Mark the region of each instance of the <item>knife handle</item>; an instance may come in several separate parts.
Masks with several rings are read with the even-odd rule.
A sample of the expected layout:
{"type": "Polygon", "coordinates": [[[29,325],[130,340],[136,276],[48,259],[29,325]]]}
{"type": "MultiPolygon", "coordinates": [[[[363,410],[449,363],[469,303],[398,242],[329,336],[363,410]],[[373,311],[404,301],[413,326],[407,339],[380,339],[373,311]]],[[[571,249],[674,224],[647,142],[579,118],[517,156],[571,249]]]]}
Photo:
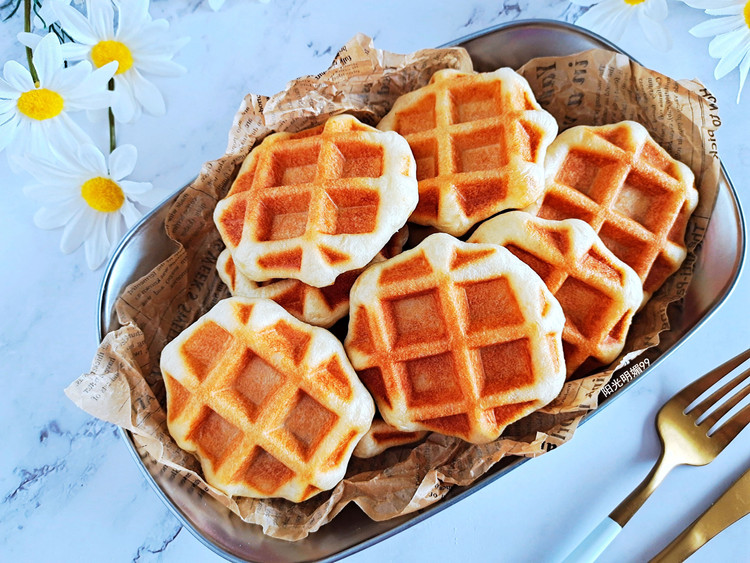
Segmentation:
{"type": "Polygon", "coordinates": [[[597,559],[604,550],[614,539],[622,529],[622,526],[609,517],[606,517],[566,558],[563,563],[591,563],[597,559]]]}

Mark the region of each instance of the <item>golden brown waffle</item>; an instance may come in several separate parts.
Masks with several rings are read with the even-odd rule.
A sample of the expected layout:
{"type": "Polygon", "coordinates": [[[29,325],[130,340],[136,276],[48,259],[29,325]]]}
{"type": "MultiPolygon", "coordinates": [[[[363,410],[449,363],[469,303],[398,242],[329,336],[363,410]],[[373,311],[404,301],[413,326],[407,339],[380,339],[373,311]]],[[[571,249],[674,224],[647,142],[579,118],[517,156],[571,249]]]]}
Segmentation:
{"type": "Polygon", "coordinates": [[[274,302],[265,299],[231,298],[222,301],[165,347],[161,357],[161,368],[167,391],[167,420],[169,431],[181,448],[194,453],[200,461],[207,482],[227,494],[260,498],[281,497],[298,502],[336,485],[342,478],[354,447],[370,426],[374,413],[374,403],[349,363],[340,342],[326,330],[303,324],[274,302]]]}
{"type": "Polygon", "coordinates": [[[589,225],[577,219],[558,221],[542,219],[521,211],[513,211],[490,219],[481,224],[470,238],[469,242],[501,244],[528,265],[539,275],[561,305],[566,318],[566,323],[562,338],[568,377],[585,374],[595,368],[611,363],[623,349],[633,316],[641,304],[643,293],[640,279],[634,271],[610,252],[589,225]]]}
{"type": "MultiPolygon", "coordinates": [[[[341,274],[331,286],[317,288],[292,279],[274,281],[260,284],[252,281],[237,270],[230,252],[226,248],[219,256],[217,263],[217,270],[221,278],[228,287],[233,296],[268,298],[276,302],[298,319],[312,325],[328,328],[349,312],[349,294],[351,287],[362,270],[355,270],[341,274]]],[[[408,238],[408,227],[404,226],[391,238],[386,246],[376,256],[373,262],[382,261],[399,253],[408,238]]]]}
{"type": "Polygon", "coordinates": [[[385,422],[403,431],[432,430],[480,444],[496,439],[507,425],[546,404],[558,394],[566,377],[561,338],[565,320],[560,306],[536,273],[500,245],[464,243],[447,234],[439,233],[430,236],[417,247],[365,270],[352,288],[350,320],[345,347],[355,369],[373,395],[385,422]]]}
{"type": "Polygon", "coordinates": [[[652,139],[643,126],[630,120],[615,124],[597,127],[583,126],[574,127],[560,134],[548,150],[545,164],[546,184],[544,196],[527,210],[543,218],[555,219],[578,218],[591,225],[608,248],[619,258],[634,269],[643,283],[644,303],[682,263],[686,255],[685,231],[688,220],[698,202],[698,193],[694,186],[694,175],[686,165],[674,159],[652,139]]]}
{"type": "Polygon", "coordinates": [[[390,448],[405,445],[412,444],[421,440],[429,433],[425,431],[420,431],[406,432],[396,429],[380,419],[374,419],[370,428],[354,449],[353,456],[360,458],[369,458],[377,455],[390,448]]]}
{"type": "Polygon", "coordinates": [[[406,141],[395,133],[384,133],[361,123],[350,115],[340,115],[329,119],[323,126],[297,133],[277,133],[269,136],[249,154],[227,196],[217,204],[214,214],[215,223],[239,270],[252,280],[261,281],[277,278],[294,278],[317,287],[330,286],[339,274],[365,266],[407,220],[418,198],[414,159],[406,141]]]}
{"type": "Polygon", "coordinates": [[[543,163],[547,148],[557,133],[557,124],[554,118],[539,106],[526,80],[508,67],[489,73],[465,73],[450,69],[436,71],[427,86],[398,98],[392,109],[379,123],[378,129],[398,132],[407,139],[415,155],[419,185],[419,202],[410,220],[418,224],[435,226],[441,231],[460,236],[476,223],[500,211],[526,207],[541,195],[544,185],[543,163]]]}

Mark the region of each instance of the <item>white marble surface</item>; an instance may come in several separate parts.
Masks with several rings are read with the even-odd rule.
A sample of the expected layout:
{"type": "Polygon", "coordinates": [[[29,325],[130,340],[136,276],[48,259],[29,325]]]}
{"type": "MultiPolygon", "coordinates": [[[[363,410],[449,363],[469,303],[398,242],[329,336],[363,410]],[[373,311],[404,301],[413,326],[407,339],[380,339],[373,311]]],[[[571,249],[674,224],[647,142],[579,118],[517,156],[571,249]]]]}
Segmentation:
{"type": "MultiPolygon", "coordinates": [[[[65,257],[58,250],[60,232],[40,231],[31,222],[37,205],[21,193],[29,178],[11,173],[0,154],[0,264],[4,265],[0,293],[0,353],[4,388],[0,396],[0,439],[5,455],[0,456],[0,559],[27,561],[219,561],[219,557],[207,550],[175,519],[147,485],[113,428],[76,409],[61,390],[88,367],[96,346],[96,297],[103,271],[88,271],[82,250],[65,257]]],[[[338,48],[358,31],[374,37],[378,47],[399,52],[434,46],[505,21],[534,17],[574,21],[581,10],[564,1],[505,0],[440,3],[431,0],[366,2],[275,0],[268,4],[230,0],[218,14],[197,0],[155,1],[151,13],[168,19],[175,33],[193,38],[175,59],[189,69],[184,77],[157,81],[167,97],[168,113],[162,118],[146,118],[118,129],[119,143],[135,143],[141,156],[133,179],[152,181],[165,195],[185,184],[205,161],[221,155],[235,109],[246,92],[273,94],[292,78],[325,69],[338,48]]],[[[648,471],[660,451],[652,423],[658,406],[688,381],[749,345],[750,282],[746,272],[723,308],[677,352],[585,426],[568,445],[527,464],[438,515],[347,559],[353,562],[392,561],[556,561],[614,507],[648,471]]],[[[719,136],[721,156],[746,208],[750,210],[750,142],[747,135],[750,88],[739,105],[735,103],[738,72],[716,82],[706,40],[692,37],[687,30],[706,17],[700,12],[670,0],[669,26],[675,43],[670,52],[657,52],[644,42],[637,26],[629,30],[619,44],[646,65],[678,78],[700,77],[719,98],[723,123],[719,136]]],[[[677,468],[603,555],[602,562],[644,561],[654,554],[709,505],[718,493],[750,465],[750,432],[746,432],[707,468],[677,468]]],[[[750,519],[745,518],[699,551],[690,561],[750,561],[750,519]]],[[[17,17],[0,24],[1,58],[23,60],[21,48],[12,40],[22,21],[17,17]]]]}

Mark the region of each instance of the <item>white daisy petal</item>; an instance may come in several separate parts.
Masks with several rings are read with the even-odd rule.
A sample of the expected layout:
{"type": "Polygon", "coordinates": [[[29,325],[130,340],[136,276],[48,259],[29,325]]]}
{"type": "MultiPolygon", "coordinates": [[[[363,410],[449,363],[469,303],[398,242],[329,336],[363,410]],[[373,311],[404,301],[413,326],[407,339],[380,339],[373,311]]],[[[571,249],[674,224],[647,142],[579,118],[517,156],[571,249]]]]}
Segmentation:
{"type": "Polygon", "coordinates": [[[186,73],[186,68],[170,60],[165,59],[162,57],[139,57],[139,69],[147,74],[170,77],[177,77],[186,73]]]}
{"type": "Polygon", "coordinates": [[[148,209],[150,209],[161,203],[166,198],[166,194],[161,190],[153,189],[150,184],[146,184],[149,186],[148,190],[138,194],[133,194],[131,193],[128,195],[129,199],[148,209]]]}
{"type": "Polygon", "coordinates": [[[748,72],[750,69],[750,52],[746,52],[742,61],[739,68],[740,73],[740,77],[739,88],[736,102],[739,103],[740,101],[740,96],[748,74],[748,72]]]}
{"type": "Polygon", "coordinates": [[[120,211],[125,221],[126,227],[129,229],[138,222],[142,215],[135,206],[134,204],[126,199],[120,211]]]}
{"type": "Polygon", "coordinates": [[[659,21],[666,19],[668,12],[668,8],[666,0],[649,0],[640,5],[639,16],[641,13],[654,20],[659,21]]]}
{"type": "Polygon", "coordinates": [[[98,39],[109,40],[114,39],[114,10],[110,0],[87,0],[87,12],[89,21],[98,39]]]}
{"type": "Polygon", "coordinates": [[[58,0],[50,0],[55,13],[63,29],[73,38],[75,42],[87,45],[93,45],[98,42],[96,34],[90,22],[77,10],[64,1],[58,0]]]}
{"type": "MultiPolygon", "coordinates": [[[[117,62],[111,62],[103,66],[94,70],[74,89],[68,93],[68,97],[71,101],[83,99],[88,95],[106,90],[108,82],[115,74],[117,67],[117,62]]],[[[77,65],[85,65],[89,68],[92,68],[88,61],[82,61],[77,65]]]]}
{"type": "Polygon", "coordinates": [[[709,19],[693,27],[689,31],[694,37],[708,37],[722,34],[730,32],[745,24],[741,19],[734,17],[720,17],[722,18],[709,19]]]}
{"type": "Polygon", "coordinates": [[[613,2],[610,0],[606,0],[594,6],[579,18],[576,23],[605,37],[612,40],[616,40],[620,38],[626,27],[628,18],[622,17],[624,10],[619,1],[613,2]]]}
{"type": "Polygon", "coordinates": [[[73,61],[85,59],[88,57],[91,51],[91,46],[75,43],[63,43],[61,47],[63,58],[68,61],[73,61]]]}
{"type": "Polygon", "coordinates": [[[13,117],[7,122],[0,124],[0,152],[4,149],[14,140],[17,135],[17,130],[19,119],[17,115],[13,115],[13,117]]]}
{"type": "Polygon", "coordinates": [[[68,254],[74,251],[81,246],[81,245],[90,234],[96,218],[95,216],[97,212],[87,206],[80,208],[68,221],[63,231],[60,244],[60,248],[63,253],[68,254]]]}
{"type": "Polygon", "coordinates": [[[92,144],[85,144],[79,147],[77,155],[78,156],[78,160],[83,168],[91,173],[92,176],[108,177],[108,172],[105,158],[101,151],[97,147],[92,144]]]}
{"type": "Polygon", "coordinates": [[[11,60],[6,62],[3,68],[3,73],[5,81],[19,92],[26,92],[36,87],[28,70],[16,61],[11,60]]]}
{"type": "Polygon", "coordinates": [[[18,32],[17,37],[18,41],[23,45],[33,50],[35,49],[42,38],[41,36],[33,33],[25,32],[18,32]]]}
{"type": "Polygon", "coordinates": [[[96,222],[93,228],[90,236],[85,242],[85,255],[88,267],[93,271],[103,264],[109,254],[110,248],[110,242],[107,237],[107,231],[106,216],[102,214],[102,216],[97,218],[96,222]]]}
{"type": "Polygon", "coordinates": [[[747,34],[738,45],[724,55],[716,66],[714,73],[716,79],[720,79],[738,66],[747,52],[747,50],[750,45],[750,34],[747,34]]]}
{"type": "Polygon", "coordinates": [[[706,14],[716,16],[723,16],[738,15],[742,14],[744,9],[745,3],[743,2],[735,2],[731,5],[721,6],[715,6],[712,8],[706,10],[706,14]]]}
{"type": "Polygon", "coordinates": [[[71,186],[63,186],[48,184],[33,184],[25,186],[23,190],[25,195],[33,199],[44,203],[56,205],[72,200],[80,192],[80,188],[74,188],[71,186]]]}
{"type": "Polygon", "coordinates": [[[709,55],[714,58],[720,58],[730,51],[736,48],[747,34],[747,30],[743,29],[738,29],[738,30],[720,35],[714,38],[709,44],[709,55]]]}
{"type": "MultiPolygon", "coordinates": [[[[17,105],[17,100],[11,99],[0,99],[0,116],[7,116],[8,120],[13,113],[14,115],[17,105]]],[[[4,120],[0,117],[0,123],[4,120]]]]}
{"type": "Polygon", "coordinates": [[[118,183],[127,197],[135,201],[140,202],[140,198],[139,197],[153,189],[153,185],[148,182],[138,182],[126,180],[120,180],[118,183]]]}
{"type": "Polygon", "coordinates": [[[662,51],[666,51],[670,49],[672,44],[670,35],[667,28],[659,22],[647,17],[642,10],[638,15],[639,22],[646,38],[655,48],[662,51]]]}
{"type": "Polygon", "coordinates": [[[40,208],[35,214],[33,219],[34,223],[37,227],[45,230],[49,230],[59,228],[65,225],[75,217],[81,210],[80,202],[71,199],[67,202],[50,208],[46,207],[40,208]]]}
{"type": "Polygon", "coordinates": [[[135,97],[145,110],[154,115],[163,115],[166,111],[164,99],[161,93],[156,86],[145,78],[135,70],[132,73],[131,80],[135,97]]]}
{"type": "Polygon", "coordinates": [[[0,79],[0,98],[7,99],[17,100],[20,95],[19,89],[18,89],[2,79],[0,79]]]}
{"type": "Polygon", "coordinates": [[[118,12],[119,18],[117,34],[118,39],[123,39],[123,33],[128,33],[139,29],[151,20],[148,10],[149,0],[131,0],[126,2],[114,1],[118,8],[118,12]]]}
{"type": "Polygon", "coordinates": [[[48,87],[62,95],[64,99],[69,99],[72,91],[74,93],[79,86],[88,76],[92,70],[91,65],[87,62],[83,62],[71,65],[62,72],[56,73],[50,80],[48,87]]]}
{"type": "Polygon", "coordinates": [[[109,160],[109,170],[110,176],[114,181],[118,181],[133,172],[137,159],[137,150],[135,146],[131,144],[118,146],[110,155],[109,160]]]}
{"type": "Polygon", "coordinates": [[[111,108],[116,120],[120,122],[127,123],[134,120],[137,104],[130,83],[124,80],[119,75],[115,77],[115,88],[111,108]]]}
{"type": "Polygon", "coordinates": [[[107,214],[106,227],[106,235],[110,245],[113,246],[119,242],[125,233],[124,221],[120,215],[115,213],[116,214],[107,214]]]}
{"type": "Polygon", "coordinates": [[[44,159],[27,156],[21,158],[19,164],[24,169],[38,181],[45,185],[53,186],[58,192],[64,191],[65,186],[80,184],[83,180],[81,171],[65,167],[60,161],[56,162],[50,162],[44,159]]]}
{"type": "Polygon", "coordinates": [[[33,54],[33,60],[41,86],[46,87],[49,81],[54,76],[56,69],[63,67],[63,59],[60,50],[60,45],[59,40],[54,33],[49,33],[39,41],[39,43],[33,54]]]}

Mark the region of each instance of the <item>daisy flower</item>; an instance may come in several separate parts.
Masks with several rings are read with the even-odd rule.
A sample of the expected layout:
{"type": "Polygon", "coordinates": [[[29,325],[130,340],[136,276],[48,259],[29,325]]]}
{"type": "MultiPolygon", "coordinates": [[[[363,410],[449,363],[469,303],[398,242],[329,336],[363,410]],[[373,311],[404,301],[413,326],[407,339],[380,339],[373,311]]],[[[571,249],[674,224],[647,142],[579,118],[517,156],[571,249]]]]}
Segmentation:
{"type": "Polygon", "coordinates": [[[668,30],[661,22],[667,17],[668,9],[666,0],[569,0],[574,4],[581,6],[592,6],[575,23],[616,42],[621,38],[623,33],[634,17],[636,17],[646,38],[655,48],[666,51],[671,48],[671,40],[668,30]]]}
{"type": "Polygon", "coordinates": [[[29,70],[16,61],[6,61],[3,70],[3,77],[0,81],[0,150],[7,149],[8,156],[24,154],[44,155],[59,148],[86,141],[90,138],[70,117],[68,113],[80,110],[94,110],[109,107],[112,93],[107,91],[107,84],[117,68],[112,63],[92,71],[91,63],[83,62],[65,69],[59,41],[54,34],[48,34],[39,41],[32,58],[39,82],[35,83],[29,70]]]}
{"type": "Polygon", "coordinates": [[[114,78],[115,94],[112,108],[115,118],[122,122],[129,122],[139,117],[142,110],[153,115],[165,114],[165,103],[161,92],[146,76],[177,76],[185,73],[185,68],[171,60],[176,52],[185,45],[188,39],[170,40],[166,35],[169,23],[164,19],[153,20],[148,12],[149,0],[113,1],[117,11],[117,29],[114,28],[115,12],[112,0],[86,0],[86,17],[65,0],[52,0],[52,5],[63,29],[74,39],[75,43],[66,43],[62,47],[65,60],[90,60],[95,67],[102,67],[114,60],[118,65],[114,78]]]}
{"type": "Polygon", "coordinates": [[[739,65],[740,79],[737,103],[739,103],[741,92],[750,69],[750,1],[744,0],[683,0],[685,4],[691,7],[705,10],[706,15],[719,16],[708,20],[692,28],[689,33],[697,37],[707,37],[714,36],[709,45],[709,53],[711,57],[720,59],[714,71],[715,79],[721,79],[739,65]]]}
{"type": "Polygon", "coordinates": [[[132,145],[121,145],[110,154],[108,164],[101,151],[92,144],[85,144],[78,147],[75,154],[55,160],[39,158],[19,158],[19,164],[31,174],[40,184],[25,187],[25,193],[43,204],[34,217],[35,224],[42,229],[53,229],[64,227],[60,247],[63,253],[71,253],[84,244],[87,264],[92,270],[98,268],[106,259],[114,245],[120,240],[126,229],[134,225],[143,214],[142,209],[152,207],[162,199],[152,188],[150,183],[124,180],[134,169],[137,158],[137,149],[132,145]]]}

